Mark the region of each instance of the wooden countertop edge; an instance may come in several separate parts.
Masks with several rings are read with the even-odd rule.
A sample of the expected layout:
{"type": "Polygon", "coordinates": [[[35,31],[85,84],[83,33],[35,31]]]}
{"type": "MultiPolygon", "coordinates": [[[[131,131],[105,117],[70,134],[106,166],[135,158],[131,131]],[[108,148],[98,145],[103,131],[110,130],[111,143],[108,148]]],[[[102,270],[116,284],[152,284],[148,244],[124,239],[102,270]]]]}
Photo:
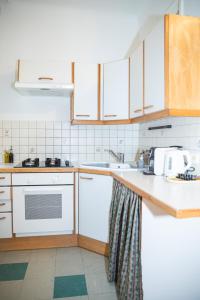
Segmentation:
{"type": "Polygon", "coordinates": [[[170,206],[167,205],[158,199],[154,197],[150,194],[137,187],[136,185],[127,181],[120,176],[117,175],[111,171],[95,169],[80,168],[76,167],[71,167],[73,168],[42,168],[38,169],[30,168],[0,168],[0,173],[49,173],[47,172],[53,173],[57,172],[64,173],[76,173],[74,172],[93,174],[111,176],[139,195],[162,209],[170,215],[176,218],[180,219],[185,218],[200,217],[200,209],[194,209],[176,210],[170,206]]]}
{"type": "Polygon", "coordinates": [[[200,209],[193,209],[177,210],[169,206],[158,199],[154,197],[150,194],[144,191],[133,184],[127,181],[120,176],[116,175],[117,174],[111,173],[112,177],[124,185],[128,188],[147,200],[154,204],[162,209],[170,215],[176,218],[182,219],[183,218],[189,218],[196,217],[200,217],[200,209]]]}

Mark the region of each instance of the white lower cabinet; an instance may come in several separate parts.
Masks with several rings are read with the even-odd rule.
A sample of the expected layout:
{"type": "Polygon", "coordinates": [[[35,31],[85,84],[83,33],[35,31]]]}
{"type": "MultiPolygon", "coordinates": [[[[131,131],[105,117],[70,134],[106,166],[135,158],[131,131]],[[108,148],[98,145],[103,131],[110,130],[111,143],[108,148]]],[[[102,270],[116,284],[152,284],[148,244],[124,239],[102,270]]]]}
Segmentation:
{"type": "Polygon", "coordinates": [[[109,218],[109,212],[112,194],[112,186],[113,180],[111,176],[98,175],[82,173],[83,174],[79,174],[79,234],[88,237],[104,242],[108,242],[109,218]]]}
{"type": "Polygon", "coordinates": [[[12,213],[10,212],[6,212],[4,213],[0,213],[0,238],[8,238],[12,237],[12,213]]]}

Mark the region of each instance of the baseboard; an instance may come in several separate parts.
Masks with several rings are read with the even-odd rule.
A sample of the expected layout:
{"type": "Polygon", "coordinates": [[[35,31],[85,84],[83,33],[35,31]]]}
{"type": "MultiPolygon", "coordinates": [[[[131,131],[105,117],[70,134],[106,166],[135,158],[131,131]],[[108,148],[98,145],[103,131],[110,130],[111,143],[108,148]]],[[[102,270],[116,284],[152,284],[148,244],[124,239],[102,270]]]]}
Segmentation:
{"type": "Polygon", "coordinates": [[[91,238],[85,236],[79,235],[78,236],[78,243],[79,247],[92,251],[105,256],[108,256],[108,244],[91,238]]]}

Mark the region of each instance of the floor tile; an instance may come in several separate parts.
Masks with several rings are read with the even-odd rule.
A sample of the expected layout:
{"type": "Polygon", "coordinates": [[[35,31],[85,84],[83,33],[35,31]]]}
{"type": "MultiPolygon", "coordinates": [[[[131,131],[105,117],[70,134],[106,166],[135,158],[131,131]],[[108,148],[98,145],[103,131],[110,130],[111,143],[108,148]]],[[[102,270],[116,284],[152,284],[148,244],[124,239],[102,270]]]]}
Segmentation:
{"type": "Polygon", "coordinates": [[[30,260],[32,251],[31,250],[28,250],[24,251],[10,251],[6,252],[2,260],[3,263],[16,263],[29,262],[30,260]]]}
{"type": "Polygon", "coordinates": [[[54,298],[74,297],[75,296],[88,295],[87,290],[85,276],[83,275],[74,275],[72,276],[66,276],[56,277],[54,283],[54,298]]]}
{"type": "Polygon", "coordinates": [[[33,250],[30,258],[30,262],[35,262],[33,263],[37,262],[46,261],[55,260],[56,254],[56,249],[40,249],[38,250],[33,250]]]}
{"type": "Polygon", "coordinates": [[[19,280],[18,281],[14,281],[0,282],[0,299],[3,300],[18,300],[19,298],[21,288],[22,284],[23,281],[19,280]]]}
{"type": "Polygon", "coordinates": [[[90,251],[89,251],[82,249],[81,248],[81,253],[84,269],[84,273],[86,274],[97,273],[101,273],[105,272],[106,274],[107,262],[107,258],[101,255],[99,255],[90,251]]]}
{"type": "Polygon", "coordinates": [[[42,278],[34,278],[32,279],[25,279],[23,282],[19,300],[45,300],[52,299],[53,291],[53,279],[46,278],[40,279],[42,278]]]}
{"type": "Polygon", "coordinates": [[[29,263],[13,263],[11,264],[0,264],[0,281],[7,281],[16,280],[20,280],[24,279],[28,264],[29,263]]]}
{"type": "Polygon", "coordinates": [[[83,263],[82,262],[80,250],[79,248],[73,248],[75,247],[71,248],[67,248],[59,249],[57,250],[56,259],[55,276],[75,275],[84,273],[83,263]]]}
{"type": "Polygon", "coordinates": [[[106,294],[101,294],[89,295],[89,300],[117,300],[117,296],[116,293],[104,293],[106,294]]]}
{"type": "Polygon", "coordinates": [[[115,284],[113,283],[108,282],[107,277],[105,272],[100,273],[86,274],[86,279],[88,291],[89,295],[95,294],[110,293],[115,293],[115,284]]]}
{"type": "Polygon", "coordinates": [[[52,279],[54,278],[55,268],[55,259],[51,258],[47,258],[49,259],[38,261],[39,260],[34,261],[30,261],[29,263],[25,277],[25,279],[42,278],[40,279],[45,278],[52,279]]]}

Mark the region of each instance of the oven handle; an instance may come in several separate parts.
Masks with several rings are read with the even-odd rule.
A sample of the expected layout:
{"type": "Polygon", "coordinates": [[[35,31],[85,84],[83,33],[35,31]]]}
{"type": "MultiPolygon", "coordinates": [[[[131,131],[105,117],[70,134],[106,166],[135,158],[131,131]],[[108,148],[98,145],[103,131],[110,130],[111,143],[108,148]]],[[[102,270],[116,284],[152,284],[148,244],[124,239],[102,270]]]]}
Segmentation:
{"type": "Polygon", "coordinates": [[[40,188],[36,187],[31,189],[29,188],[24,188],[23,191],[24,194],[48,194],[46,193],[50,194],[49,193],[53,194],[62,193],[62,190],[63,186],[62,188],[54,187],[50,187],[40,188]]]}

